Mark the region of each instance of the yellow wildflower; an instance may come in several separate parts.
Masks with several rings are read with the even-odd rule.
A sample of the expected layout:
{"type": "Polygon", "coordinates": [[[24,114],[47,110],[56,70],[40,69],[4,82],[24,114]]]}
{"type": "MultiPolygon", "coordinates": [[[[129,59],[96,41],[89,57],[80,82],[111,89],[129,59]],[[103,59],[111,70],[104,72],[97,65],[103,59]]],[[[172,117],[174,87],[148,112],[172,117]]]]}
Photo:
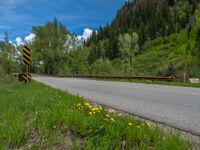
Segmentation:
{"type": "Polygon", "coordinates": [[[110,120],[106,118],[103,120],[108,122],[110,120]]]}
{"type": "Polygon", "coordinates": [[[89,112],[89,115],[93,115],[93,113],[91,112],[89,112]]]}
{"type": "Polygon", "coordinates": [[[78,107],[81,106],[80,102],[79,104],[75,105],[78,107]]]}
{"type": "Polygon", "coordinates": [[[53,128],[54,128],[55,130],[56,126],[55,124],[53,128]]]}
{"type": "Polygon", "coordinates": [[[86,103],[83,105],[87,106],[90,106],[90,103],[86,103]]]}
{"type": "Polygon", "coordinates": [[[116,111],[113,109],[108,110],[109,113],[114,113],[116,111]]]}
{"type": "Polygon", "coordinates": [[[108,114],[106,114],[106,117],[110,117],[110,115],[108,114]]]}
{"type": "Polygon", "coordinates": [[[152,125],[148,122],[145,123],[150,127],[152,125]]]}
{"type": "Polygon", "coordinates": [[[136,128],[141,129],[141,126],[136,126],[136,128]]]}
{"type": "Polygon", "coordinates": [[[100,109],[96,108],[92,108],[92,111],[98,111],[100,109]]]}
{"type": "Polygon", "coordinates": [[[111,121],[115,122],[115,119],[114,118],[110,118],[111,121]]]}
{"type": "Polygon", "coordinates": [[[134,125],[133,124],[129,122],[128,125],[130,126],[134,125]]]}
{"type": "Polygon", "coordinates": [[[103,110],[103,108],[101,107],[99,107],[99,110],[103,110]]]}
{"type": "Polygon", "coordinates": [[[122,115],[123,114],[119,113],[118,116],[121,117],[122,115]]]}

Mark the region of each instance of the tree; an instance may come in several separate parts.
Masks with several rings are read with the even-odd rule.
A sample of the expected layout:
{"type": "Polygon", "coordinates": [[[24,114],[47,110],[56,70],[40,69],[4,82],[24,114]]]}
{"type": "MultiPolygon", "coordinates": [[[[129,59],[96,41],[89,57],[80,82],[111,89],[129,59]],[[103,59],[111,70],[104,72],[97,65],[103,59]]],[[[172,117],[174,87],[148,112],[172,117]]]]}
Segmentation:
{"type": "Polygon", "coordinates": [[[196,41],[197,53],[197,54],[200,58],[200,28],[199,27],[197,34],[196,41]]]}
{"type": "Polygon", "coordinates": [[[88,60],[87,60],[88,58],[90,49],[86,48],[82,49],[84,48],[78,47],[76,50],[72,51],[70,51],[68,56],[69,64],[68,63],[70,71],[73,75],[84,75],[88,73],[88,60]]]}
{"type": "Polygon", "coordinates": [[[16,68],[17,64],[15,56],[16,58],[16,49],[13,44],[9,42],[9,37],[7,32],[5,32],[5,34],[4,41],[1,41],[0,44],[0,54],[1,64],[3,69],[5,73],[9,75],[11,73],[15,71],[17,67],[16,68]]]}
{"type": "Polygon", "coordinates": [[[130,72],[132,75],[132,66],[133,68],[132,63],[133,57],[139,52],[139,48],[138,43],[139,38],[137,34],[138,33],[133,32],[131,35],[127,33],[123,34],[124,35],[119,35],[119,50],[121,54],[121,57],[125,60],[127,60],[128,59],[131,66],[131,68],[130,72]]]}
{"type": "Polygon", "coordinates": [[[35,40],[33,44],[33,49],[40,55],[39,58],[41,58],[37,61],[40,61],[44,66],[44,73],[48,74],[52,74],[56,75],[60,73],[63,68],[63,66],[65,59],[65,55],[68,51],[69,47],[67,47],[67,41],[69,37],[69,34],[66,28],[62,23],[58,23],[57,19],[55,17],[53,21],[54,22],[49,22],[45,25],[43,26],[33,27],[33,32],[36,36],[35,40]]]}

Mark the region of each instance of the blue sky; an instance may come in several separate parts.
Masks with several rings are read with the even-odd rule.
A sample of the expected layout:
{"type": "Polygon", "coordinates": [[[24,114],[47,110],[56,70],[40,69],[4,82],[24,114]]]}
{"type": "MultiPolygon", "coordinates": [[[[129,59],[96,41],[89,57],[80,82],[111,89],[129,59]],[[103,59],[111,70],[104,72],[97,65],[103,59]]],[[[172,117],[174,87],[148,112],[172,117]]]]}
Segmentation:
{"type": "Polygon", "coordinates": [[[3,39],[5,31],[8,31],[10,40],[14,42],[17,37],[21,37],[23,39],[31,33],[32,26],[42,25],[49,21],[53,20],[54,16],[65,25],[70,32],[78,35],[82,35],[85,28],[96,30],[98,29],[100,25],[105,25],[111,21],[115,17],[117,10],[121,7],[125,0],[50,0],[0,0],[0,39],[3,39]]]}

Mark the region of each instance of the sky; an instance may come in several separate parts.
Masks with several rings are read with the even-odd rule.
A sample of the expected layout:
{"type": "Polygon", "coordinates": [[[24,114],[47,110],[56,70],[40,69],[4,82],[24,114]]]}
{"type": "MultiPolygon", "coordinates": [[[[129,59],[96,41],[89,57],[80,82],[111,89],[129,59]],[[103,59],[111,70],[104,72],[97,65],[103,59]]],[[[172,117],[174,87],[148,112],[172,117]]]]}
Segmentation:
{"type": "Polygon", "coordinates": [[[58,21],[62,22],[66,26],[70,33],[74,33],[80,36],[87,37],[91,32],[91,30],[97,30],[101,25],[105,25],[111,22],[116,15],[117,11],[121,7],[125,0],[50,0],[0,0],[0,40],[4,39],[4,33],[8,31],[10,41],[14,42],[14,43],[26,40],[30,40],[35,37],[31,32],[33,26],[43,25],[49,21],[52,21],[54,17],[57,17],[58,21]]]}

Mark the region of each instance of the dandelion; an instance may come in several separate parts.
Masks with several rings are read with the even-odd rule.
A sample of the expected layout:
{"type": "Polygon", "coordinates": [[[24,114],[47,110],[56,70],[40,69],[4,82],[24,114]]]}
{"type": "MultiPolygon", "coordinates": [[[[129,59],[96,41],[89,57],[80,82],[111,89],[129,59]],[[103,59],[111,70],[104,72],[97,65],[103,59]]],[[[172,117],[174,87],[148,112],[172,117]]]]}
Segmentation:
{"type": "Polygon", "coordinates": [[[79,98],[82,98],[82,96],[79,96],[79,98]]]}
{"type": "Polygon", "coordinates": [[[89,112],[89,115],[93,115],[93,113],[91,112],[89,112]]]}
{"type": "Polygon", "coordinates": [[[86,106],[90,106],[90,103],[86,102],[88,103],[83,104],[86,106]]]}
{"type": "Polygon", "coordinates": [[[152,125],[148,122],[146,122],[147,126],[151,127],[150,126],[152,125]]]}
{"type": "Polygon", "coordinates": [[[115,119],[114,118],[110,118],[111,121],[115,122],[115,119]]]}
{"type": "Polygon", "coordinates": [[[53,127],[55,130],[56,126],[56,125],[54,125],[53,127]]]}
{"type": "Polygon", "coordinates": [[[101,107],[99,107],[99,110],[103,110],[103,108],[101,107]]]}
{"type": "Polygon", "coordinates": [[[100,109],[96,108],[92,108],[92,111],[98,111],[100,109]]]}
{"type": "Polygon", "coordinates": [[[108,122],[110,120],[106,118],[103,120],[108,122]]]}
{"type": "Polygon", "coordinates": [[[128,125],[130,126],[134,125],[133,124],[129,122],[128,125]]]}
{"type": "Polygon", "coordinates": [[[106,114],[106,117],[110,117],[110,115],[108,114],[106,114]]]}
{"type": "Polygon", "coordinates": [[[79,103],[76,105],[78,107],[82,105],[79,103]]]}
{"type": "Polygon", "coordinates": [[[121,117],[123,115],[120,113],[118,113],[118,117],[121,117]]]}
{"type": "Polygon", "coordinates": [[[141,126],[136,126],[136,128],[141,129],[141,126]]]}
{"type": "Polygon", "coordinates": [[[83,109],[83,106],[80,107],[83,109]]]}
{"type": "Polygon", "coordinates": [[[109,113],[115,113],[115,110],[113,109],[108,110],[109,113]]]}

